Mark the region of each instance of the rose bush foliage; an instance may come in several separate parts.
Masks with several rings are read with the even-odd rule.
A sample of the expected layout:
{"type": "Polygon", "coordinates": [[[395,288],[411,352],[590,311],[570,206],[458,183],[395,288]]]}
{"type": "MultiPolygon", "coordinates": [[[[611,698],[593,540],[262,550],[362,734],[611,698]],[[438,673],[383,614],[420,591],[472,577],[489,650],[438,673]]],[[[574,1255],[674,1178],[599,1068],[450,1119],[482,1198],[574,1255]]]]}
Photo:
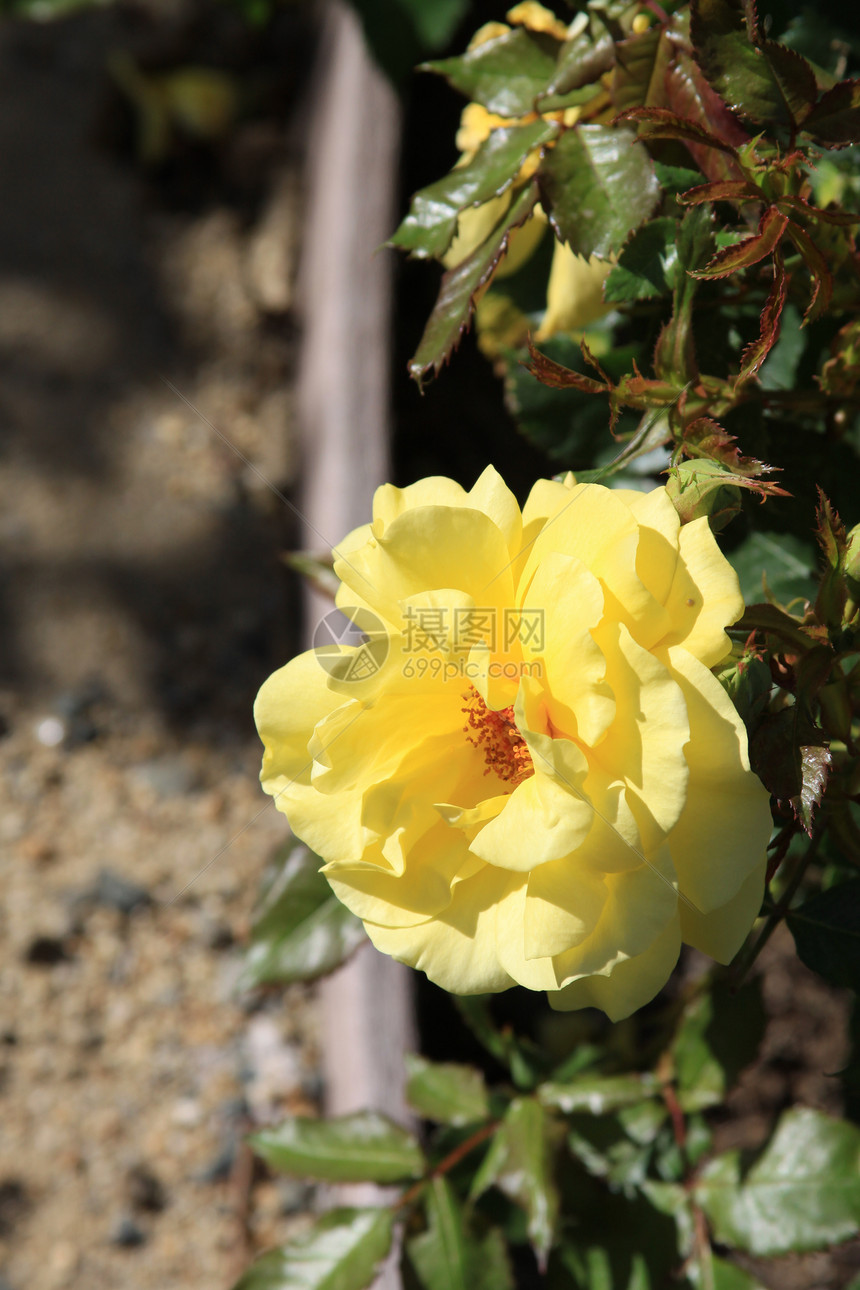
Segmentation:
{"type": "Polygon", "coordinates": [[[375,495],[372,522],[349,535],[335,552],[340,604],[375,639],[330,657],[309,650],[264,683],[255,714],[265,748],[262,782],[295,831],[325,862],[323,871],[338,897],[363,920],[373,944],[455,993],[500,991],[514,984],[545,991],[556,1008],[595,1005],[617,1020],[649,1001],[666,982],[684,941],[725,963],[735,955],[760,909],[771,820],[768,795],[749,767],[744,725],[711,670],[731,648],[725,630],[744,610],[736,577],[703,519],[682,525],[663,487],[646,494],[566,481],[537,481],[522,511],[498,474],[489,467],[469,493],[449,478],[428,478],[402,490],[386,484],[375,495]],[[368,648],[371,667],[355,666],[368,648]]]}

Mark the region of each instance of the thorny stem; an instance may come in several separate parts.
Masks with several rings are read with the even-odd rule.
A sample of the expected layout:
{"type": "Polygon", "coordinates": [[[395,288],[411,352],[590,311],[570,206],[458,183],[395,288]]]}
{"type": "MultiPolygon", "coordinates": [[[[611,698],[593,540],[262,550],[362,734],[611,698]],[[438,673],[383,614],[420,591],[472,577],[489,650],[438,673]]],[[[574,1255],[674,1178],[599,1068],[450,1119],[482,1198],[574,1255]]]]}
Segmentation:
{"type": "Polygon", "coordinates": [[[800,857],[793,874],[779,902],[770,912],[764,927],[756,940],[746,946],[739,956],[733,970],[733,991],[739,989],[750,969],[764,948],[777,926],[784,918],[811,862],[815,858],[822,835],[820,823],[815,829],[805,853],[800,857]]]}
{"type": "Polygon", "coordinates": [[[491,1136],[499,1127],[500,1121],[494,1120],[483,1125],[455,1148],[425,1175],[405,1191],[393,1204],[392,1208],[399,1209],[411,1204],[419,1195],[428,1182],[437,1177],[443,1176],[456,1166],[459,1162],[477,1146],[491,1136]]]}

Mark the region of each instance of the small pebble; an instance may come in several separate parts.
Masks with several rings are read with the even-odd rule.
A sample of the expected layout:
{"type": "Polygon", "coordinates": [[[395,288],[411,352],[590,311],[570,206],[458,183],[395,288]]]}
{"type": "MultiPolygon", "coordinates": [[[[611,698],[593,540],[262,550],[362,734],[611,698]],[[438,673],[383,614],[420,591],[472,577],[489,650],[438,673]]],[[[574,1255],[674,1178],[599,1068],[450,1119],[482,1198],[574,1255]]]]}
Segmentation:
{"type": "Polygon", "coordinates": [[[66,732],[65,724],[59,719],[55,717],[48,717],[39,722],[35,731],[37,740],[45,747],[57,747],[63,742],[66,732]]]}
{"type": "Polygon", "coordinates": [[[160,797],[183,796],[196,788],[198,784],[198,776],[194,769],[180,756],[173,754],[166,754],[139,765],[135,771],[135,777],[153,791],[160,797]]]}
{"type": "Polygon", "coordinates": [[[225,1140],[217,1153],[208,1165],[193,1175],[195,1181],[208,1184],[226,1181],[231,1176],[235,1163],[237,1151],[237,1142],[234,1136],[229,1139],[225,1140]]]}
{"type": "Polygon", "coordinates": [[[93,900],[100,905],[115,909],[124,914],[130,914],[136,909],[145,907],[153,903],[152,898],[148,891],[113,870],[105,868],[100,871],[92,889],[93,900]]]}
{"type": "Polygon", "coordinates": [[[216,951],[220,951],[232,948],[235,943],[235,938],[232,930],[227,923],[218,922],[207,926],[203,936],[204,944],[209,948],[216,951]]]}
{"type": "Polygon", "coordinates": [[[175,1103],[171,1113],[171,1119],[173,1123],[181,1127],[188,1128],[196,1127],[203,1120],[203,1109],[199,1101],[191,1097],[178,1099],[175,1103]]]}
{"type": "Polygon", "coordinates": [[[160,1213],[167,1207],[167,1197],[165,1189],[159,1178],[143,1164],[131,1167],[126,1177],[126,1190],[131,1208],[145,1213],[160,1213]]]}
{"type": "Polygon", "coordinates": [[[280,1213],[284,1216],[310,1211],[313,1207],[315,1192],[314,1186],[298,1179],[277,1179],[277,1189],[280,1206],[280,1213]]]}
{"type": "Polygon", "coordinates": [[[69,960],[69,956],[62,941],[57,938],[49,936],[37,936],[30,943],[25,953],[25,961],[31,964],[42,966],[52,966],[69,960]]]}
{"type": "Polygon", "coordinates": [[[11,1235],[29,1209],[30,1201],[23,1183],[18,1178],[6,1178],[0,1182],[0,1237],[5,1237],[11,1235]]]}
{"type": "Polygon", "coordinates": [[[122,1248],[134,1248],[143,1245],[147,1239],[146,1234],[131,1218],[124,1216],[117,1221],[110,1235],[110,1242],[122,1248]]]}

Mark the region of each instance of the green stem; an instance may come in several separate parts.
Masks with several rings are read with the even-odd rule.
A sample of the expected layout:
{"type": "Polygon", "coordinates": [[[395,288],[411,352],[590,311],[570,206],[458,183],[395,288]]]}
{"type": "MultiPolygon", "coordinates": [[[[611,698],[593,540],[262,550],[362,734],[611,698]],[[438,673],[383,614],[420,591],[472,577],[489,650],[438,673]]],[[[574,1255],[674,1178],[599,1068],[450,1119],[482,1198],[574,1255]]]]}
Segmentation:
{"type": "Polygon", "coordinates": [[[793,874],[781,898],[769,914],[766,922],[757,939],[747,943],[735,963],[733,970],[733,991],[739,989],[750,969],[766,945],[778,925],[784,918],[812,860],[816,855],[822,834],[822,829],[820,825],[815,829],[805,853],[800,857],[793,874]]]}

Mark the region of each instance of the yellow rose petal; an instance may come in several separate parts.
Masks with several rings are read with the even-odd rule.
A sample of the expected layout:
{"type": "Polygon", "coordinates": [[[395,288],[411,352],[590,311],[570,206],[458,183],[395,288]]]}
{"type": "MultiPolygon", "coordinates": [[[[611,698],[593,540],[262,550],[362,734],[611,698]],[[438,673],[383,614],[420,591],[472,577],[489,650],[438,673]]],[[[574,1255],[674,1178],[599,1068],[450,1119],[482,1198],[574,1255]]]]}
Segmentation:
{"type": "Polygon", "coordinates": [[[674,919],[663,930],[646,951],[619,964],[609,976],[594,976],[579,980],[559,991],[548,995],[551,1006],[561,1011],[590,1006],[602,1009],[612,1021],[619,1021],[630,1015],[650,1000],[668,977],[677,962],[681,942],[678,920],[674,919]]]}
{"type": "Polygon", "coordinates": [[[557,243],[554,251],[547,291],[547,307],[540,327],[534,337],[539,343],[561,331],[581,331],[609,313],[613,307],[603,301],[603,285],[612,266],[610,262],[592,257],[587,259],[574,253],[566,243],[557,243]]]}

